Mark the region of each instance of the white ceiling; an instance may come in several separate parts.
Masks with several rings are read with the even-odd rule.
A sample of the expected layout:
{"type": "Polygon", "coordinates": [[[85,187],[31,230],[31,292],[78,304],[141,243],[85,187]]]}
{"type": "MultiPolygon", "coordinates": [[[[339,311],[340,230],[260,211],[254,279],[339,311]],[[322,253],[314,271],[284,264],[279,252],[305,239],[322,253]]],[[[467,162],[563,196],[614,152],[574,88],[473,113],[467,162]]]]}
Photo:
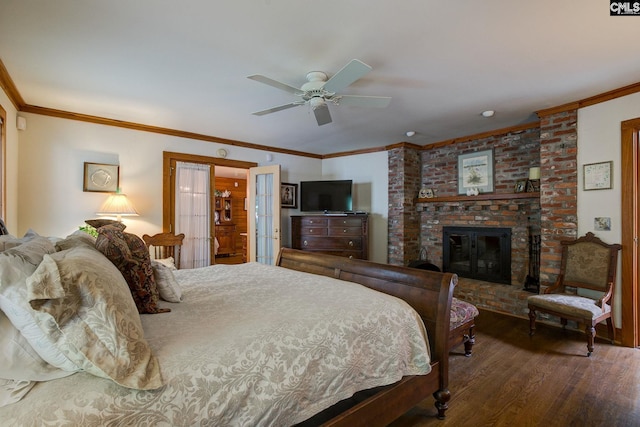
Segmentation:
{"type": "Polygon", "coordinates": [[[525,123],[536,119],[535,111],[575,101],[640,81],[640,56],[636,50],[640,35],[640,17],[610,17],[606,0],[540,0],[536,1],[478,0],[445,1],[423,0],[384,1],[380,0],[171,0],[0,0],[0,58],[27,104],[204,134],[251,143],[318,154],[325,154],[379,147],[403,141],[424,144],[525,123]],[[245,78],[258,73],[296,87],[303,85],[307,71],[319,70],[331,75],[355,58],[369,64],[374,70],[347,88],[342,94],[392,96],[391,104],[383,109],[330,105],[333,122],[319,127],[306,105],[259,117],[250,113],[296,100],[291,94],[245,78]],[[493,118],[482,118],[481,111],[496,110],[493,118]],[[417,133],[411,138],[404,135],[409,129],[417,133]]]}

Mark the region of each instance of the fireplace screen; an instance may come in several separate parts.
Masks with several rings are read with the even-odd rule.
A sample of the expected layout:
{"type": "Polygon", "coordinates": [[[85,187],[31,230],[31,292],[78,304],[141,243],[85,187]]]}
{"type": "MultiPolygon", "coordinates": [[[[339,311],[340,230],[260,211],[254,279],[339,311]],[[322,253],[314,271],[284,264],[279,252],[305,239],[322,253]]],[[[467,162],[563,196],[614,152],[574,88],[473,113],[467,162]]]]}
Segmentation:
{"type": "Polygon", "coordinates": [[[461,227],[443,227],[443,263],[444,271],[455,273],[462,277],[507,284],[511,284],[511,230],[507,228],[461,227]]]}

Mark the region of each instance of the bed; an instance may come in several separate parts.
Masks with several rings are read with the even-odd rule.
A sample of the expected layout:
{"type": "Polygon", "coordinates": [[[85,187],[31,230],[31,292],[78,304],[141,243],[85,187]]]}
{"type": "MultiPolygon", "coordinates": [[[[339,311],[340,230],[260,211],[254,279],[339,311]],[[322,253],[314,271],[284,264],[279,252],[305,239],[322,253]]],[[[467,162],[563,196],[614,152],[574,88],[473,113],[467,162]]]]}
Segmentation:
{"type": "MultiPolygon", "coordinates": [[[[450,395],[447,387],[449,322],[455,275],[416,270],[283,248],[275,267],[258,264],[219,265],[198,269],[172,271],[180,302],[161,302],[156,314],[140,314],[136,346],[113,344],[115,363],[124,361],[120,347],[135,349],[130,354],[144,354],[144,361],[119,378],[122,363],[110,370],[91,354],[64,353],[78,343],[66,341],[58,347],[74,366],[47,371],[39,381],[28,381],[27,392],[15,402],[0,408],[2,425],[162,425],[385,425],[433,394],[439,417],[444,417],[450,395]]],[[[59,269],[58,287],[71,292],[61,284],[72,279],[81,282],[87,273],[77,274],[69,265],[98,270],[95,278],[109,284],[109,292],[114,292],[115,272],[83,237],[84,242],[47,252],[40,261],[26,256],[34,271],[27,276],[31,308],[57,314],[51,303],[61,297],[51,290],[51,270],[59,269]]],[[[0,307],[9,316],[7,305],[7,277],[3,274],[0,290],[0,307]]],[[[113,324],[127,323],[126,331],[136,330],[135,314],[113,319],[113,324]]],[[[51,333],[64,335],[64,326],[58,326],[51,333]]]]}

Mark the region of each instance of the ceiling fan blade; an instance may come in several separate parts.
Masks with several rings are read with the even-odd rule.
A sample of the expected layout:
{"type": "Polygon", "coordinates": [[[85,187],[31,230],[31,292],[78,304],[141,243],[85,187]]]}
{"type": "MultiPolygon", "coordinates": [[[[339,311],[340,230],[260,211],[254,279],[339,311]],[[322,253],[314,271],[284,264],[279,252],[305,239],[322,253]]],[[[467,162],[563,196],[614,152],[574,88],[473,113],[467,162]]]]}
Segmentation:
{"type": "Polygon", "coordinates": [[[294,107],[305,104],[304,103],[304,101],[298,101],[282,105],[259,111],[252,113],[254,115],[260,116],[276,112],[294,107]]]}
{"type": "Polygon", "coordinates": [[[357,106],[366,107],[384,108],[384,107],[388,106],[391,100],[391,97],[369,96],[345,95],[340,96],[335,97],[337,105],[357,106]]]}
{"type": "Polygon", "coordinates": [[[372,67],[356,59],[354,59],[346,65],[328,80],[322,88],[328,92],[337,93],[365,75],[372,70],[372,67]]]}
{"type": "Polygon", "coordinates": [[[327,105],[323,103],[323,105],[313,108],[313,111],[316,119],[319,126],[333,122],[327,105]]]}
{"type": "Polygon", "coordinates": [[[284,91],[297,95],[301,94],[303,92],[298,88],[296,88],[287,84],[279,82],[270,78],[260,75],[252,75],[247,77],[247,78],[263,83],[284,91]]]}

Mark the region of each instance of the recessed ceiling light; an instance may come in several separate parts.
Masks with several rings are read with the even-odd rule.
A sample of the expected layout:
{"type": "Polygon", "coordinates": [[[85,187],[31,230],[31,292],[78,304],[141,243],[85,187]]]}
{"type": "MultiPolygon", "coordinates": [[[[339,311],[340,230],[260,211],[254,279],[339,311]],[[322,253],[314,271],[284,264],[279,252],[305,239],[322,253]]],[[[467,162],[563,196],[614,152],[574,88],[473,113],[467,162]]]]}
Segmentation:
{"type": "Polygon", "coordinates": [[[495,112],[494,110],[486,110],[481,113],[483,117],[488,118],[494,116],[495,112]]]}
{"type": "Polygon", "coordinates": [[[407,131],[406,134],[407,137],[412,137],[417,133],[414,131],[407,131]]]}

